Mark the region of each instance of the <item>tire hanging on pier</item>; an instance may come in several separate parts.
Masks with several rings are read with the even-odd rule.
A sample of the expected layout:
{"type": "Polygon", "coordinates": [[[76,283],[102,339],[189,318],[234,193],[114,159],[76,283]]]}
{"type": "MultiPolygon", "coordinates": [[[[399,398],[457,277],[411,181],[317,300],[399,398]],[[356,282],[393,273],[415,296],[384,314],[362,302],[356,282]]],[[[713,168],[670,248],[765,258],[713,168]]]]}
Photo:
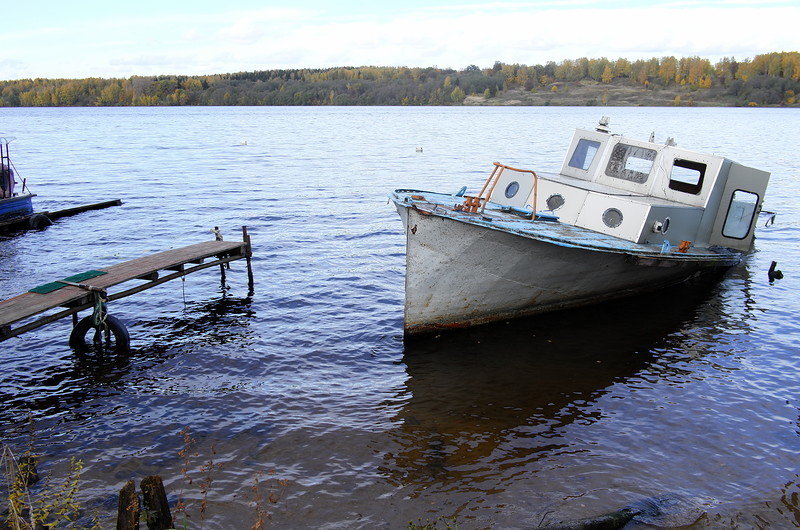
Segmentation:
{"type": "MultiPolygon", "coordinates": [[[[99,332],[95,325],[95,320],[93,315],[89,315],[80,320],[71,332],[69,340],[69,346],[79,352],[87,352],[90,348],[86,341],[86,335],[90,330],[94,333],[99,332]]],[[[109,332],[113,337],[113,349],[118,352],[128,351],[130,347],[130,338],[128,330],[120,320],[110,315],[106,315],[105,319],[109,332]]]]}

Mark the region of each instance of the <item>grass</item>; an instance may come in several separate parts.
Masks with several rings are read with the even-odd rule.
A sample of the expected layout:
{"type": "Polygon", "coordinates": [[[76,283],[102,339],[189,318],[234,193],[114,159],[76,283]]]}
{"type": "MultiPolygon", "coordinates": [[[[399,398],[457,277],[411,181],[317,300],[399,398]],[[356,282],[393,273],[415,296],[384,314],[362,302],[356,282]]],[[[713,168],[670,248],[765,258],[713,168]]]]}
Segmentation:
{"type": "MultiPolygon", "coordinates": [[[[7,527],[14,530],[32,530],[44,527],[48,528],[72,526],[81,518],[83,510],[76,499],[79,489],[80,476],[83,469],[83,461],[72,458],[67,476],[59,481],[48,475],[43,481],[37,483],[38,475],[35,469],[36,456],[29,447],[19,458],[9,446],[3,443],[0,464],[2,468],[2,486],[0,490],[0,502],[7,527]]],[[[92,517],[88,528],[99,528],[96,517],[92,517]]]]}
{"type": "MultiPolygon", "coordinates": [[[[78,499],[83,462],[72,457],[67,475],[60,480],[48,475],[39,482],[35,464],[39,456],[34,453],[32,440],[28,448],[19,455],[5,443],[1,444],[0,465],[0,528],[14,530],[39,530],[43,528],[101,528],[98,515],[87,516],[78,499]]],[[[216,476],[224,466],[215,460],[216,452],[213,444],[210,450],[211,455],[202,458],[196,449],[196,441],[187,427],[180,432],[184,443],[178,454],[181,459],[181,485],[176,504],[171,508],[175,529],[204,528],[210,516],[209,508],[216,476]],[[200,493],[193,502],[186,499],[190,487],[200,493]]],[[[271,506],[279,502],[289,481],[274,478],[274,471],[267,474],[255,473],[249,491],[248,498],[253,509],[253,522],[250,530],[262,530],[271,519],[271,506]]],[[[146,520],[149,512],[145,506],[141,517],[146,520]]]]}

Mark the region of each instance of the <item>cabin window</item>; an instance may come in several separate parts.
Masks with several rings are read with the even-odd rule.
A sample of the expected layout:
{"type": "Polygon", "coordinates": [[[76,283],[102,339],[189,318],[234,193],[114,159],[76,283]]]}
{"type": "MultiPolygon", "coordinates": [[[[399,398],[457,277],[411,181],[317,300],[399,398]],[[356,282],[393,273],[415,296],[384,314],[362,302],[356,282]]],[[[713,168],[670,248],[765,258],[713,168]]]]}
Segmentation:
{"type": "Polygon", "coordinates": [[[707,165],[703,163],[680,159],[674,159],[673,166],[670,175],[669,188],[674,190],[696,195],[700,193],[707,165]]]}
{"type": "Polygon", "coordinates": [[[565,204],[565,200],[563,196],[559,194],[550,195],[546,201],[547,209],[551,211],[555,211],[556,210],[565,204]]]}
{"type": "Polygon", "coordinates": [[[511,199],[516,195],[519,190],[520,186],[517,181],[511,181],[506,188],[504,193],[507,199],[511,199]]]}
{"type": "Polygon", "coordinates": [[[739,189],[733,192],[724,225],[721,233],[725,237],[736,239],[744,239],[749,234],[753,219],[756,213],[759,196],[754,193],[739,189]]]}
{"type": "Polygon", "coordinates": [[[622,223],[623,219],[623,215],[621,211],[615,208],[608,208],[602,215],[602,220],[604,224],[610,228],[616,228],[622,223]]]}
{"type": "Polygon", "coordinates": [[[611,177],[622,179],[637,183],[645,183],[647,180],[653,165],[656,155],[655,150],[619,143],[613,149],[608,165],[606,169],[606,174],[611,177]]]}
{"type": "Polygon", "coordinates": [[[600,142],[584,139],[580,139],[572,155],[568,164],[571,167],[577,168],[586,171],[590,166],[600,146],[600,142]]]}

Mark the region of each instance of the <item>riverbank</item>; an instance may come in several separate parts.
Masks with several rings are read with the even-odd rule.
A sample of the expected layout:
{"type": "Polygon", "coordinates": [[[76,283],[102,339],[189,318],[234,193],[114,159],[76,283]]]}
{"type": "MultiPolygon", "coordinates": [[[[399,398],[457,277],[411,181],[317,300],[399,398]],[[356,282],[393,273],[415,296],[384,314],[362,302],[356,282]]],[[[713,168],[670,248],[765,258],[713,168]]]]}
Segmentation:
{"type": "Polygon", "coordinates": [[[471,65],[462,70],[434,67],[388,67],[368,66],[319,69],[299,68],[191,76],[177,75],[135,76],[125,79],[24,79],[0,81],[0,107],[235,106],[459,106],[463,105],[592,106],[782,106],[797,107],[800,90],[800,52],[776,52],[741,61],[726,57],[712,65],[709,59],[664,57],[631,61],[621,58],[616,60],[583,58],[535,65],[508,64],[497,61],[490,69],[471,65]]]}
{"type": "MultiPolygon", "coordinates": [[[[742,106],[736,96],[727,94],[723,87],[715,87],[704,89],[680,85],[665,87],[653,84],[647,87],[622,79],[606,84],[590,80],[574,82],[558,82],[536,89],[512,88],[500,91],[492,97],[474,95],[465,97],[463,104],[467,106],[654,106],[658,107],[675,106],[726,107],[742,106]]],[[[748,101],[748,106],[785,107],[799,107],[798,103],[791,105],[766,105],[748,101]]]]}

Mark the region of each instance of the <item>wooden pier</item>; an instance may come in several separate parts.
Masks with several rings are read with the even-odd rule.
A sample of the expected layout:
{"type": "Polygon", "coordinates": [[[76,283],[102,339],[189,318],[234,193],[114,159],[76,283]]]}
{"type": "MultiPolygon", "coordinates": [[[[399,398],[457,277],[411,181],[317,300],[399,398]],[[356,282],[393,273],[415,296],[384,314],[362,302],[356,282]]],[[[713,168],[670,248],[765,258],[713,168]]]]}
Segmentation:
{"type": "Polygon", "coordinates": [[[31,214],[2,221],[0,221],[0,234],[16,231],[32,229],[41,229],[51,224],[55,220],[76,215],[88,211],[103,209],[115,206],[120,206],[124,203],[119,199],[106,201],[73,207],[55,211],[49,211],[35,212],[31,214]]]}
{"type": "Polygon", "coordinates": [[[0,341],[13,337],[67,316],[73,315],[73,323],[77,326],[77,312],[97,306],[97,292],[102,295],[104,303],[126,297],[188,274],[214,266],[220,266],[221,273],[225,264],[235,260],[246,259],[251,290],[253,281],[251,262],[252,252],[247,227],[242,227],[243,241],[209,241],[154,254],[90,272],[92,277],[79,283],[68,279],[57,281],[64,286],[53,283],[40,286],[37,290],[50,292],[27,292],[7,300],[0,302],[0,341]],[[145,281],[111,293],[108,289],[135,280],[145,281]],[[29,322],[33,317],[57,308],[62,309],[29,322]]]}

